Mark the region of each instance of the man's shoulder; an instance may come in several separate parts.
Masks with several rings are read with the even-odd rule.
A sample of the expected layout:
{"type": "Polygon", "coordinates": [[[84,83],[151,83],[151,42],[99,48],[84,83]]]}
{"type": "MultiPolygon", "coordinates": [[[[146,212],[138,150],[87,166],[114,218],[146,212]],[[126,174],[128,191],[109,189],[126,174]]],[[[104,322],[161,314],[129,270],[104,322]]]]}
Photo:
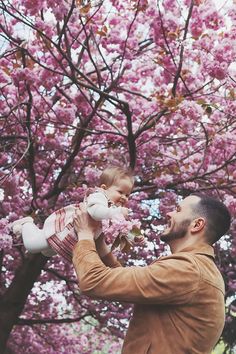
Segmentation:
{"type": "Polygon", "coordinates": [[[173,272],[180,274],[185,272],[192,275],[193,277],[196,276],[200,282],[208,283],[208,284],[218,288],[223,292],[224,290],[224,282],[221,274],[214,261],[214,257],[209,254],[209,252],[199,252],[186,250],[179,252],[163,257],[157,261],[166,262],[166,265],[170,271],[170,267],[173,267],[173,272]]]}
{"type": "Polygon", "coordinates": [[[199,273],[199,268],[198,263],[195,258],[194,255],[188,252],[178,252],[165,256],[163,256],[158,259],[151,264],[155,266],[166,267],[168,271],[172,271],[177,273],[181,273],[185,271],[188,271],[192,273],[199,273]]]}
{"type": "Polygon", "coordinates": [[[210,264],[213,268],[217,268],[214,261],[214,257],[208,253],[194,252],[188,250],[184,250],[179,252],[178,252],[165,256],[161,257],[156,261],[159,262],[165,262],[163,261],[170,263],[179,263],[187,265],[191,265],[196,268],[198,269],[200,268],[202,264],[210,264]]]}
{"type": "Polygon", "coordinates": [[[183,251],[179,252],[178,252],[170,254],[163,256],[162,256],[156,260],[157,262],[160,261],[174,260],[178,261],[182,261],[187,260],[194,261],[194,255],[191,253],[187,251],[185,252],[186,251],[182,252],[183,251]]]}

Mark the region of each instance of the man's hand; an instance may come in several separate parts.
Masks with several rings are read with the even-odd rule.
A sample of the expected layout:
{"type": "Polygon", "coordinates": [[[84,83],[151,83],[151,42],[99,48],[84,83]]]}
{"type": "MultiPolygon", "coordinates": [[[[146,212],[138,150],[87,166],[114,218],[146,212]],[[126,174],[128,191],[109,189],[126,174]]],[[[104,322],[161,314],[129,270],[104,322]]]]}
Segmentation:
{"type": "Polygon", "coordinates": [[[96,232],[100,227],[100,222],[98,222],[92,219],[89,215],[86,210],[86,207],[84,203],[80,203],[80,207],[77,209],[76,213],[76,217],[74,220],[74,225],[78,238],[78,240],[93,240],[96,232]]]}
{"type": "Polygon", "coordinates": [[[104,233],[103,235],[102,233],[96,240],[95,242],[97,251],[100,257],[101,258],[102,258],[108,254],[109,252],[110,254],[110,247],[106,244],[105,239],[104,233]]]}

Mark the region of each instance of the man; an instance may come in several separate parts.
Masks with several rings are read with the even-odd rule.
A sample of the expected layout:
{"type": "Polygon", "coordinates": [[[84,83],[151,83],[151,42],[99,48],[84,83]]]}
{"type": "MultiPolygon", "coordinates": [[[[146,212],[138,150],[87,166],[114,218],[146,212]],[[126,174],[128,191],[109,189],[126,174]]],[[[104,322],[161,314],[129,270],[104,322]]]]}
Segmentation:
{"type": "Polygon", "coordinates": [[[184,199],[174,212],[167,214],[168,226],[161,236],[161,240],[169,244],[172,253],[170,256],[162,257],[148,266],[120,268],[117,261],[106,248],[105,242],[101,239],[96,249],[93,238],[97,225],[87,216],[84,206],[81,206],[75,226],[77,230],[79,241],[76,245],[73,252],[73,262],[79,281],[80,287],[83,293],[93,298],[135,303],[134,311],[124,343],[122,351],[123,354],[193,354],[209,354],[219,339],[224,325],[224,281],[214,262],[214,255],[212,246],[230,227],[230,215],[225,205],[214,199],[203,196],[192,195],[184,199]]]}

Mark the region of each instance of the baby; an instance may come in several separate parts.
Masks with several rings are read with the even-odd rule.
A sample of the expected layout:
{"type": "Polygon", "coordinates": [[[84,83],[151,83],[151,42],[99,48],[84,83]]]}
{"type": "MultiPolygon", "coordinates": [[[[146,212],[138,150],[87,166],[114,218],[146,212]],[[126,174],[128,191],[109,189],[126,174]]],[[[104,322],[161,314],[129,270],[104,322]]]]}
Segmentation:
{"type": "MultiPolygon", "coordinates": [[[[72,249],[77,240],[77,236],[73,226],[73,222],[76,212],[77,204],[72,204],[56,211],[48,217],[45,221],[42,229],[39,229],[34,223],[32,217],[26,217],[18,220],[12,223],[12,231],[17,237],[22,236],[24,247],[31,253],[36,253],[40,252],[46,256],[51,256],[59,254],[71,262],[72,256],[72,249]]],[[[99,187],[91,190],[86,196],[84,201],[87,207],[87,211],[92,218],[97,221],[127,218],[129,210],[125,206],[134,184],[134,178],[131,172],[119,167],[110,167],[105,169],[101,175],[100,180],[99,187]]],[[[135,237],[133,241],[142,243],[143,238],[135,237]]],[[[94,239],[96,239],[100,236],[102,229],[100,229],[94,239]]],[[[129,237],[126,242],[132,242],[129,237]]]]}

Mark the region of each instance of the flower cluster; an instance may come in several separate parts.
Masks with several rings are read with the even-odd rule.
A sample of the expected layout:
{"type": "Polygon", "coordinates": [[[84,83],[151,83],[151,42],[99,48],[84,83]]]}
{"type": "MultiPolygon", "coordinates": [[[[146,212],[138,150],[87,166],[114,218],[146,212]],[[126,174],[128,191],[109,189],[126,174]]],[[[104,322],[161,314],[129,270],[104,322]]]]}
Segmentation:
{"type": "Polygon", "coordinates": [[[138,219],[127,220],[124,218],[115,218],[112,220],[102,220],[102,230],[106,238],[106,242],[112,245],[112,249],[119,247],[121,251],[128,251],[130,247],[134,246],[139,244],[139,238],[141,235],[141,223],[138,219]]]}

